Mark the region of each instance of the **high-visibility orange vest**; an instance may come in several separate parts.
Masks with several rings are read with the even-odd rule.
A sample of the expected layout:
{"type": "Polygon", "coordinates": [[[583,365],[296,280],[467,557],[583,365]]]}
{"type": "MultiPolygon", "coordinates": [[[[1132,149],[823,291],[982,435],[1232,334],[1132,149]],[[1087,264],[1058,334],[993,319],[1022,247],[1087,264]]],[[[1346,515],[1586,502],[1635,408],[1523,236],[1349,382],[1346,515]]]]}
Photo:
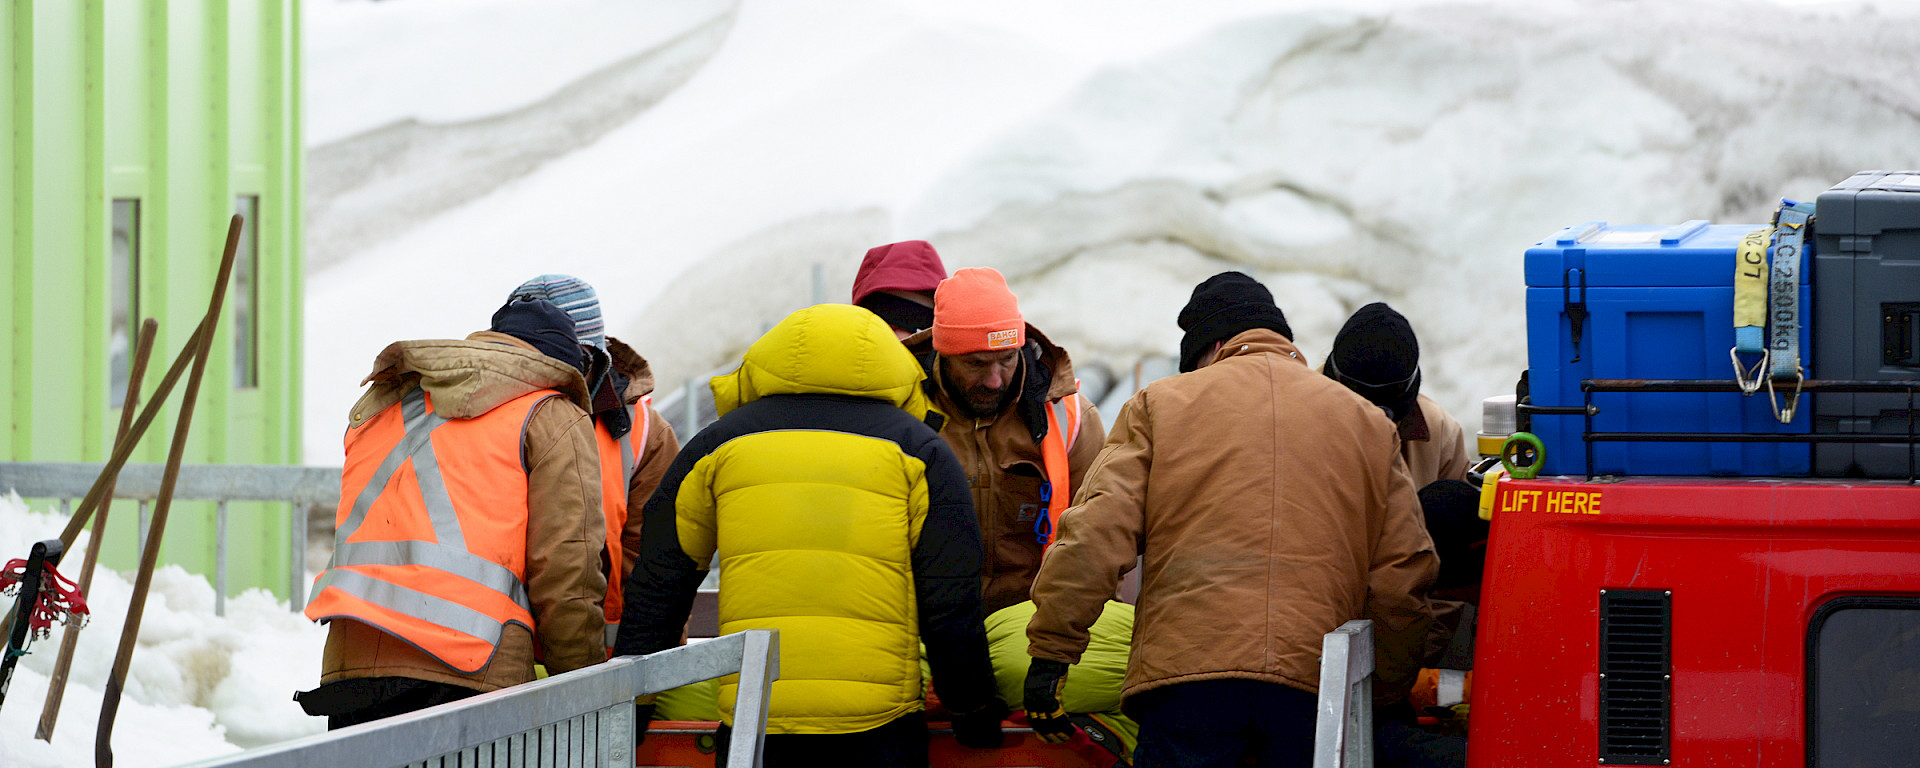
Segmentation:
{"type": "Polygon", "coordinates": [[[633,428],[616,441],[602,421],[596,421],[595,432],[599,459],[603,501],[606,523],[606,546],[610,561],[607,592],[604,603],[604,616],[608,625],[608,637],[614,637],[623,611],[622,593],[624,552],[622,538],[628,518],[628,493],[632,479],[643,457],[651,426],[647,406],[651,397],[643,397],[637,406],[628,406],[633,428]]]}
{"type": "Polygon", "coordinates": [[[1049,401],[1047,405],[1048,432],[1041,444],[1043,462],[1047,478],[1047,493],[1045,515],[1048,522],[1048,529],[1043,549],[1050,548],[1058,534],[1059,515],[1071,502],[1069,455],[1080,428],[1079,396],[1075,394],[1061,399],[1068,402],[1062,408],[1060,400],[1049,401]],[[1064,420],[1060,412],[1065,411],[1064,420]]]}
{"type": "Polygon", "coordinates": [[[473,419],[448,419],[433,413],[429,396],[416,386],[394,405],[346,433],[342,489],[336,519],[338,542],[328,567],[315,580],[305,615],[316,622],[344,618],[369,624],[408,642],[460,672],[471,674],[487,667],[506,624],[535,625],[525,581],[529,483],[521,452],[525,426],[536,404],[560,393],[549,389],[525,394],[473,419]]]}

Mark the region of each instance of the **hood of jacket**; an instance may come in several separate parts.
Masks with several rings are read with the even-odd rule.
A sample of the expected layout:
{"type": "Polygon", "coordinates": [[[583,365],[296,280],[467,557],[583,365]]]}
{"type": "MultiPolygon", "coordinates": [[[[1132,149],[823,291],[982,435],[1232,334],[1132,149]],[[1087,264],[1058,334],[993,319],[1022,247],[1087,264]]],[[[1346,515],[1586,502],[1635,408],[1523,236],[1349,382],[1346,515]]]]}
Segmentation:
{"type": "Polygon", "coordinates": [[[924,292],[931,294],[948,275],[943,263],[934,248],[927,241],[911,240],[875,247],[867,252],[856,275],[850,301],[857,305],[873,293],[888,290],[924,292]]]}
{"type": "Polygon", "coordinates": [[[896,338],[887,324],[870,311],[850,305],[824,304],[793,312],[750,346],[737,370],[711,379],[710,383],[719,416],[762,397],[791,394],[827,394],[879,399],[906,410],[917,419],[924,420],[931,407],[920,386],[925,373],[896,338]]]}
{"type": "Polygon", "coordinates": [[[607,340],[607,351],[611,358],[612,369],[626,378],[627,384],[622,396],[625,403],[632,404],[653,392],[655,388],[655,378],[646,359],[626,343],[609,336],[607,340]]]}
{"type": "Polygon", "coordinates": [[[594,420],[616,439],[622,438],[633,430],[633,418],[629,408],[653,390],[653,377],[646,361],[629,346],[611,337],[604,337],[605,349],[582,345],[590,360],[588,378],[593,402],[591,410],[594,420]]]}
{"type": "Polygon", "coordinates": [[[557,389],[585,411],[590,407],[586,379],[575,367],[537,352],[531,345],[512,336],[491,331],[479,331],[462,340],[440,339],[401,341],[390,344],[376,358],[372,370],[361,383],[372,385],[349,412],[349,427],[355,427],[389,407],[416,383],[431,397],[434,411],[443,417],[457,419],[475,418],[510,400],[540,389],[557,389]]]}

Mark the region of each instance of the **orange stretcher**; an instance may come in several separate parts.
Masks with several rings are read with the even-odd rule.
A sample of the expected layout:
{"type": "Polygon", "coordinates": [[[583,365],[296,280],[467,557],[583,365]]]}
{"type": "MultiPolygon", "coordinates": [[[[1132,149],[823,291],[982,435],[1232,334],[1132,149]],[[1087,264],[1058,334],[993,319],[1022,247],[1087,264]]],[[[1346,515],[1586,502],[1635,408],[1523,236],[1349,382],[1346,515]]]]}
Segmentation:
{"type": "MultiPolygon", "coordinates": [[[[929,765],[935,768],[1114,768],[1127,765],[1117,755],[1101,744],[1118,738],[1090,718],[1074,717],[1081,729],[1071,741],[1059,744],[1046,743],[1036,737],[1026,723],[1024,714],[1017,714],[1003,723],[1005,741],[1000,749],[975,749],[961,746],[955,741],[949,724],[944,721],[930,721],[929,765]]],[[[717,743],[715,731],[720,723],[713,721],[654,721],[648,730],[646,738],[636,752],[636,765],[642,768],[708,768],[714,765],[717,743]]]]}

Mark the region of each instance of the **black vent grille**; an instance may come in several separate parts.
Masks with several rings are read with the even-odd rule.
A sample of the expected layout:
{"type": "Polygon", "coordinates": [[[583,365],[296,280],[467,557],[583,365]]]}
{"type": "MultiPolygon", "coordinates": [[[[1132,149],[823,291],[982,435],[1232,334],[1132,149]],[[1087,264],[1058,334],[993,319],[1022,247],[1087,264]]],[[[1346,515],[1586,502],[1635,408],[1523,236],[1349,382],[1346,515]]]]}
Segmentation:
{"type": "Polygon", "coordinates": [[[1671,716],[1671,593],[1663,590],[1602,590],[1600,598],[1599,761],[1611,765],[1665,765],[1669,763],[1671,716]]]}

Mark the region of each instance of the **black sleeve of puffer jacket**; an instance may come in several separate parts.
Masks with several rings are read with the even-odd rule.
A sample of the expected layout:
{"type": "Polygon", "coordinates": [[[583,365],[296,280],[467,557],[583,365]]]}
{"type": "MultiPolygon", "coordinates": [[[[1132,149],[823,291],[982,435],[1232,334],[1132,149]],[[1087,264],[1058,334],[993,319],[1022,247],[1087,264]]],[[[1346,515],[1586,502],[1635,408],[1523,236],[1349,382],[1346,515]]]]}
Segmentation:
{"type": "Polygon", "coordinates": [[[983,546],[966,474],[947,443],[936,436],[915,453],[926,465],[929,507],[912,559],[921,632],[936,692],[949,711],[972,712],[997,701],[996,686],[983,623],[981,588],[983,546]]]}
{"type": "Polygon", "coordinates": [[[615,656],[653,653],[679,645],[699,585],[707,574],[681,548],[676,519],[676,501],[681,485],[698,459],[708,452],[691,446],[677,456],[644,508],[641,534],[642,550],[624,584],[622,617],[614,648],[615,656]]]}

